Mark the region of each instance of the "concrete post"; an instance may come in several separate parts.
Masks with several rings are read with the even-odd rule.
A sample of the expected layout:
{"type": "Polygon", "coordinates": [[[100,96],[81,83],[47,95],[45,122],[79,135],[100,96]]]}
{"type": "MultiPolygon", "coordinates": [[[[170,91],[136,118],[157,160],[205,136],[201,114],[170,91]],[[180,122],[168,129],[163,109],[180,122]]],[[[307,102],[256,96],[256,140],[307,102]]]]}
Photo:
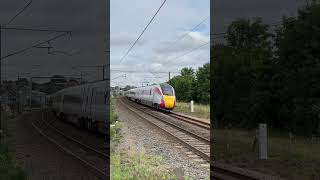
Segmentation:
{"type": "Polygon", "coordinates": [[[266,160],[267,158],[267,148],[268,150],[267,141],[267,125],[265,124],[259,124],[258,129],[258,141],[259,145],[258,143],[259,151],[259,159],[266,160]]]}
{"type": "Polygon", "coordinates": [[[194,112],[194,101],[192,99],[190,103],[190,108],[191,112],[194,112]]]}

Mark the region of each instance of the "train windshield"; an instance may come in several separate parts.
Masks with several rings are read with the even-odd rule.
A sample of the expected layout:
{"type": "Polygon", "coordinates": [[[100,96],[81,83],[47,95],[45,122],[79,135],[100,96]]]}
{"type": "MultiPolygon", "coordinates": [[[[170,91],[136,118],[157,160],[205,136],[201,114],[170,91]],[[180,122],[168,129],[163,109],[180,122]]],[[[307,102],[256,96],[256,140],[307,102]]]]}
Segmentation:
{"type": "Polygon", "coordinates": [[[163,95],[173,96],[173,89],[170,85],[166,84],[160,84],[161,89],[163,93],[163,95]]]}

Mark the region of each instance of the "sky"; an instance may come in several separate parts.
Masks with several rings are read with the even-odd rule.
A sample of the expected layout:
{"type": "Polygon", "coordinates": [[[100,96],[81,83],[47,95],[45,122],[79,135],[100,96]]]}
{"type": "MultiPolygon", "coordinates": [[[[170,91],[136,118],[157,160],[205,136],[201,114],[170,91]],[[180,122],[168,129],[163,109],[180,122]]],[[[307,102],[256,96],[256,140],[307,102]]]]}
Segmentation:
{"type": "MultiPolygon", "coordinates": [[[[226,32],[228,25],[233,21],[240,18],[248,18],[261,17],[263,20],[263,22],[268,24],[281,21],[283,16],[297,16],[297,9],[303,5],[306,0],[243,0],[239,1],[231,0],[213,0],[211,6],[212,4],[212,9],[211,13],[212,19],[212,26],[211,24],[212,29],[211,34],[214,34],[226,32]]],[[[212,39],[212,41],[223,42],[223,38],[219,39],[212,39]]],[[[218,37],[212,35],[211,38],[218,37]]]]}
{"type": "MultiPolygon", "coordinates": [[[[51,42],[54,50],[66,52],[70,55],[56,54],[48,54],[46,49],[34,48],[21,54],[7,58],[2,61],[2,79],[16,79],[18,75],[23,77],[30,73],[34,76],[51,76],[56,74],[80,76],[82,71],[84,79],[91,80],[100,80],[102,76],[102,68],[88,67],[82,69],[78,66],[100,66],[111,63],[111,86],[120,85],[120,86],[131,85],[139,86],[145,81],[152,83],[160,83],[168,80],[168,72],[171,72],[171,77],[179,74],[182,67],[190,67],[196,69],[209,61],[209,45],[201,46],[209,41],[209,32],[214,33],[225,32],[226,28],[234,19],[241,18],[262,17],[264,21],[268,23],[280,20],[283,15],[294,16],[298,8],[305,0],[244,0],[240,1],[230,0],[211,0],[212,9],[210,18],[208,18],[210,14],[210,0],[167,0],[160,11],[131,52],[120,62],[121,58],[141,32],[164,0],[110,0],[110,12],[106,9],[106,1],[66,0],[33,0],[31,5],[10,24],[11,27],[69,30],[73,32],[71,37],[62,37],[51,42]],[[187,35],[172,46],[168,46],[182,35],[187,35]],[[192,31],[190,30],[206,18],[208,19],[196,29],[192,31]],[[110,40],[110,62],[108,49],[108,40],[110,40]],[[189,50],[200,48],[188,54],[189,50]],[[110,14],[110,23],[106,14],[110,14]],[[123,72],[128,70],[136,72],[123,72]],[[108,31],[110,25],[110,35],[108,31]]],[[[6,55],[57,35],[56,33],[2,30],[2,56],[6,55]]],[[[0,23],[4,24],[26,4],[28,0],[2,0],[0,4],[0,23]]]]}
{"type": "Polygon", "coordinates": [[[178,75],[183,67],[191,67],[195,70],[204,64],[209,62],[210,57],[209,48],[210,44],[204,45],[210,41],[210,11],[209,0],[167,0],[153,21],[137,43],[127,56],[120,62],[121,59],[128,49],[137,38],[164,0],[111,0],[110,25],[110,48],[111,86],[119,86],[123,87],[127,85],[141,86],[142,82],[155,83],[162,83],[169,79],[169,71],[172,79],[172,77],[178,75]],[[185,37],[171,46],[172,42],[183,36],[185,37]],[[205,20],[200,26],[192,31],[191,30],[203,20],[205,20]],[[189,53],[193,49],[200,48],[189,53]]]}
{"type": "MultiPolygon", "coordinates": [[[[34,48],[25,52],[2,60],[2,66],[1,71],[2,79],[15,79],[19,76],[26,77],[28,72],[33,76],[51,76],[56,74],[77,77],[82,73],[85,80],[93,81],[102,79],[102,69],[84,68],[79,66],[98,66],[108,64],[106,41],[107,28],[109,23],[107,19],[107,7],[105,1],[69,0],[33,0],[30,6],[11,23],[8,27],[47,29],[68,30],[72,31],[72,36],[67,36],[51,41],[52,50],[58,52],[67,52],[63,53],[48,54],[47,49],[34,48]]],[[[36,32],[8,30],[2,30],[2,57],[9,54],[25,48],[30,47],[38,42],[44,41],[60,34],[49,32],[36,32]]],[[[26,5],[29,0],[0,0],[0,23],[5,24],[26,5]]],[[[44,44],[41,46],[48,46],[48,44],[44,44]]],[[[32,80],[37,82],[37,78],[32,80]]]]}

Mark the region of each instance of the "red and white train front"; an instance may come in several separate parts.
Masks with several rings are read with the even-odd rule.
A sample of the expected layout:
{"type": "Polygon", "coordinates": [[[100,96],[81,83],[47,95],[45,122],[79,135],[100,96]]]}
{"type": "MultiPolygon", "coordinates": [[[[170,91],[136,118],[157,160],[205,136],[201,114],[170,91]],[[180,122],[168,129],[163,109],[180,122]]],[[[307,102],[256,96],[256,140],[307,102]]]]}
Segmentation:
{"type": "Polygon", "coordinates": [[[157,109],[173,110],[176,105],[176,100],[174,88],[170,85],[166,83],[162,83],[162,84],[143,87],[129,90],[127,94],[128,99],[132,100],[136,102],[151,106],[157,109]]]}

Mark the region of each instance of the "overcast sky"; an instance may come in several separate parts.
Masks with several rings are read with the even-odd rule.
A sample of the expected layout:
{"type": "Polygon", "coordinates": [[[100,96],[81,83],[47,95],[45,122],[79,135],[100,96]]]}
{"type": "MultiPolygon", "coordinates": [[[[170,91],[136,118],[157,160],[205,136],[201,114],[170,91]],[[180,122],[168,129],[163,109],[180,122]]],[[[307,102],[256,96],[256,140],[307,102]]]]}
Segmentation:
{"type": "Polygon", "coordinates": [[[141,73],[141,71],[164,72],[172,72],[171,77],[178,74],[182,67],[191,67],[195,69],[209,61],[209,44],[189,54],[182,56],[189,51],[202,45],[209,42],[210,22],[210,13],[209,0],[168,0],[164,5],[154,20],[150,25],[136,45],[124,60],[120,63],[121,58],[138,36],[164,0],[111,0],[111,32],[110,36],[111,56],[111,86],[117,85],[121,86],[130,85],[141,86],[142,81],[147,81],[150,83],[160,83],[168,80],[168,73],[141,73]],[[186,33],[185,37],[169,48],[168,47],[171,43],[186,33]],[[206,18],[208,18],[203,24],[193,31],[191,29],[206,18]],[[115,71],[120,70],[140,71],[136,73],[124,72],[115,71]],[[126,74],[126,79],[123,75],[126,74]]]}
{"type": "MultiPolygon", "coordinates": [[[[189,51],[202,45],[209,41],[210,19],[208,19],[197,29],[189,31],[196,25],[210,15],[209,0],[168,0],[137,44],[124,60],[120,63],[121,58],[143,29],[164,0],[110,0],[110,27],[110,60],[112,85],[134,85],[139,86],[144,80],[153,83],[159,83],[168,80],[168,71],[172,72],[171,76],[177,75],[183,67],[191,67],[195,69],[209,61],[209,44],[189,54],[182,56],[189,51]],[[120,72],[118,70],[167,72],[162,74],[120,72]],[[170,48],[167,47],[175,40],[187,32],[187,36],[170,48]]],[[[72,69],[72,66],[91,66],[108,64],[105,39],[107,30],[106,1],[68,0],[34,0],[29,8],[14,20],[10,26],[14,27],[69,30],[73,31],[72,38],[64,37],[51,41],[55,51],[65,51],[73,56],[68,56],[60,54],[51,55],[44,49],[36,49],[2,60],[2,79],[10,79],[25,75],[29,71],[34,76],[50,76],[55,74],[80,75],[79,71],[72,69]],[[32,65],[41,65],[33,68],[32,65]]],[[[224,32],[229,23],[238,18],[249,17],[262,17],[268,23],[280,20],[283,15],[294,16],[298,8],[305,0],[244,0],[240,1],[228,0],[214,0],[211,14],[212,26],[212,33],[224,32]]],[[[53,33],[2,30],[2,56],[6,55],[57,35],[53,33]]],[[[4,24],[20,10],[28,2],[21,0],[2,0],[0,4],[0,23],[4,24]]],[[[91,80],[101,79],[102,73],[101,69],[87,68],[81,70],[88,75],[84,78],[91,80]]]]}
{"type": "MultiPolygon", "coordinates": [[[[33,0],[32,4],[8,26],[12,27],[68,30],[72,30],[72,37],[62,37],[51,42],[54,51],[62,51],[72,55],[55,54],[55,55],[48,54],[46,49],[33,49],[21,54],[7,58],[2,60],[2,79],[15,79],[19,74],[26,77],[26,73],[31,72],[32,76],[51,76],[56,74],[69,75],[80,75],[80,71],[71,68],[74,66],[90,66],[107,64],[106,44],[105,42],[107,23],[106,1],[70,0],[33,0]],[[32,65],[41,65],[37,66],[32,67],[32,65]]],[[[58,33],[2,30],[2,57],[15,51],[29,47],[38,42],[44,41],[60,34],[58,33]]],[[[29,0],[0,0],[0,24],[6,24],[18,11],[22,9],[29,0]]],[[[97,80],[102,78],[102,70],[98,71],[89,71],[91,72],[83,72],[89,75],[83,77],[91,80],[97,80]]],[[[41,46],[48,46],[47,43],[41,46]]]]}
{"type": "MultiPolygon", "coordinates": [[[[296,16],[298,7],[300,7],[307,0],[243,0],[239,1],[233,0],[213,0],[212,3],[213,11],[211,12],[212,20],[212,29],[211,33],[218,33],[225,32],[229,24],[233,21],[240,18],[248,18],[261,17],[265,23],[269,23],[268,24],[281,21],[283,16],[296,16]]],[[[215,41],[220,41],[224,39],[215,39],[215,41]]],[[[217,36],[211,36],[212,38],[217,36]]]]}

